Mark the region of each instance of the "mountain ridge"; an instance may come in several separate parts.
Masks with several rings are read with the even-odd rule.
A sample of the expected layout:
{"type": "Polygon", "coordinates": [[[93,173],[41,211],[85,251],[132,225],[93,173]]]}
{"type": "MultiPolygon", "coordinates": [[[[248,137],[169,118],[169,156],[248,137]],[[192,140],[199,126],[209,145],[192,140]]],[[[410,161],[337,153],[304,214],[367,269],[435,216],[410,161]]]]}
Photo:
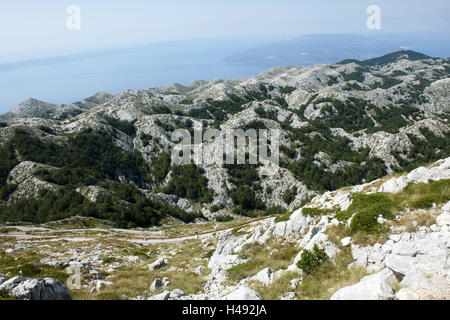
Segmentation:
{"type": "MultiPolygon", "coordinates": [[[[190,221],[200,218],[214,219],[218,216],[261,215],[296,209],[318,193],[372,180],[398,171],[411,169],[447,156],[449,152],[449,59],[424,57],[417,53],[406,54],[397,52],[388,57],[389,64],[372,63],[363,67],[357,63],[275,68],[246,79],[200,81],[184,86],[174,84],[141,90],[127,90],[116,95],[100,94],[73,104],[58,106],[29,100],[0,122],[0,142],[2,150],[7,155],[0,165],[3,206],[10,207],[8,218],[14,218],[29,197],[36,197],[38,207],[58,198],[62,191],[80,203],[76,210],[100,216],[105,215],[108,207],[129,211],[119,223],[143,225],[158,223],[163,218],[155,213],[162,210],[172,216],[190,221]],[[265,166],[208,166],[203,164],[180,167],[172,164],[170,154],[175,145],[170,138],[174,129],[192,129],[199,126],[206,129],[269,128],[281,130],[280,169],[267,177],[260,175],[265,166]],[[142,206],[148,207],[148,217],[141,219],[142,206]],[[50,191],[46,197],[38,198],[42,190],[50,191]],[[27,180],[16,180],[18,174],[27,176],[27,180]],[[34,103],[42,108],[32,111],[34,103]]],[[[204,143],[205,152],[215,155],[219,147],[217,143],[204,143]]]]}

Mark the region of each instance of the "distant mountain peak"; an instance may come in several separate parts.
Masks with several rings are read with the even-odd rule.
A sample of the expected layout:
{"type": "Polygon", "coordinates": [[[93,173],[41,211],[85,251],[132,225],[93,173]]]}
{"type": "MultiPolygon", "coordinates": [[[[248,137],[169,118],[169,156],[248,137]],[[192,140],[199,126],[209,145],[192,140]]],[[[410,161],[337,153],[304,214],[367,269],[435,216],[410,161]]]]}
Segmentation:
{"type": "Polygon", "coordinates": [[[426,55],[415,51],[409,50],[400,50],[380,57],[362,61],[364,65],[369,66],[380,66],[395,62],[396,62],[402,59],[406,59],[412,61],[427,59],[428,59],[432,58],[426,55]]]}
{"type": "Polygon", "coordinates": [[[401,51],[396,51],[376,58],[365,60],[360,61],[355,59],[346,59],[336,64],[343,64],[356,63],[365,66],[369,66],[373,67],[378,66],[383,66],[392,63],[394,63],[402,59],[406,59],[410,61],[413,61],[426,59],[430,59],[431,57],[421,53],[415,51],[409,50],[399,50],[401,51]]]}

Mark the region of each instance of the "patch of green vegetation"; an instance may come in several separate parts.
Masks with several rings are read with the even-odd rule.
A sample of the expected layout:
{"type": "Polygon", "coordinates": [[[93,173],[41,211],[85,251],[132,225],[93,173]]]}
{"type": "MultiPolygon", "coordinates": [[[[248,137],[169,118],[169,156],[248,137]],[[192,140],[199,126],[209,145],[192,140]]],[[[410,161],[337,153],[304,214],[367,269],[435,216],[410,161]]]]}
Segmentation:
{"type": "Polygon", "coordinates": [[[435,204],[439,205],[440,204],[448,202],[450,199],[450,180],[444,180],[434,181],[427,183],[410,184],[398,194],[399,200],[402,202],[403,206],[407,206],[413,209],[426,209],[430,208],[435,204]]]}
{"type": "Polygon", "coordinates": [[[172,167],[171,178],[164,190],[165,193],[176,195],[180,197],[189,199],[203,203],[208,203],[212,201],[213,195],[213,191],[207,187],[208,181],[204,174],[204,170],[194,164],[191,164],[172,167]]]}
{"type": "Polygon", "coordinates": [[[296,150],[290,148],[284,145],[280,145],[279,148],[281,152],[282,152],[291,159],[295,159],[297,155],[297,154],[296,150]]]}
{"type": "Polygon", "coordinates": [[[10,296],[9,291],[1,289],[0,292],[0,300],[17,300],[12,296],[10,296]]]}
{"type": "Polygon", "coordinates": [[[17,185],[13,184],[9,184],[7,185],[3,185],[5,186],[0,185],[0,200],[2,200],[7,201],[10,195],[17,189],[17,185]]]}
{"type": "Polygon", "coordinates": [[[241,230],[246,227],[244,226],[239,226],[232,229],[232,235],[236,237],[237,237],[247,234],[247,232],[241,230]]]}
{"type": "Polygon", "coordinates": [[[188,213],[180,209],[176,209],[164,205],[157,201],[153,201],[144,197],[138,189],[130,184],[111,183],[103,183],[102,186],[112,191],[113,197],[107,196],[99,197],[95,203],[91,202],[74,190],[65,188],[60,188],[55,191],[42,191],[38,198],[33,199],[19,200],[14,203],[7,206],[2,206],[0,212],[0,221],[4,222],[9,221],[15,222],[19,221],[23,221],[41,224],[56,220],[60,220],[77,215],[113,221],[118,227],[127,228],[133,228],[138,226],[146,227],[158,225],[162,218],[168,215],[178,218],[186,222],[191,222],[200,217],[200,214],[192,213],[188,213]]]}
{"type": "Polygon", "coordinates": [[[262,106],[259,106],[254,110],[256,114],[257,113],[260,118],[264,118],[274,120],[276,121],[277,119],[277,111],[275,110],[270,110],[266,111],[262,106]]]}
{"type": "Polygon", "coordinates": [[[141,132],[140,136],[139,136],[142,143],[144,147],[148,146],[153,139],[153,136],[148,134],[142,133],[141,132]]]}
{"type": "Polygon", "coordinates": [[[394,202],[387,193],[374,193],[372,194],[356,194],[351,198],[353,199],[352,203],[347,210],[340,212],[334,217],[341,221],[346,220],[353,216],[350,228],[351,233],[354,234],[361,231],[370,234],[374,234],[384,232],[385,228],[377,220],[379,216],[383,217],[385,219],[394,219],[392,212],[394,208],[394,202]]]}
{"type": "Polygon", "coordinates": [[[1,153],[0,162],[0,188],[7,185],[6,184],[7,178],[9,173],[19,162],[16,158],[14,146],[11,142],[8,142],[0,146],[0,155],[1,153]]]}
{"type": "Polygon", "coordinates": [[[288,212],[284,214],[274,219],[275,223],[284,222],[289,220],[293,212],[288,212]]]}
{"type": "Polygon", "coordinates": [[[408,137],[412,144],[412,147],[409,152],[406,159],[397,152],[392,153],[400,165],[399,171],[411,171],[419,166],[433,162],[450,156],[450,135],[446,135],[443,137],[436,136],[433,132],[426,128],[420,128],[419,130],[426,140],[421,139],[414,135],[408,133],[408,137]]]}
{"type": "Polygon", "coordinates": [[[8,273],[13,276],[17,275],[21,275],[25,277],[32,278],[43,278],[48,277],[56,279],[64,283],[67,279],[70,276],[64,271],[65,267],[63,266],[56,267],[45,264],[42,264],[36,261],[37,257],[32,254],[30,256],[22,257],[20,256],[15,258],[9,257],[4,257],[0,258],[0,272],[4,273],[8,273]]]}
{"type": "Polygon", "coordinates": [[[217,216],[216,217],[216,221],[219,222],[227,222],[232,221],[235,219],[232,216],[228,215],[219,215],[217,216]]]}
{"type": "Polygon", "coordinates": [[[382,126],[368,128],[367,132],[385,131],[391,133],[397,133],[400,128],[405,126],[409,124],[409,121],[405,120],[405,118],[413,117],[418,118],[421,114],[419,109],[409,106],[399,106],[399,107],[390,105],[388,108],[383,108],[374,107],[371,109],[375,111],[374,119],[382,126]]]}
{"type": "Polygon", "coordinates": [[[136,129],[134,125],[135,121],[131,122],[131,121],[122,120],[107,116],[104,116],[105,121],[114,128],[132,137],[134,137],[136,133],[136,129]]]}
{"type": "Polygon", "coordinates": [[[287,127],[289,138],[294,141],[297,141],[301,146],[301,150],[300,154],[303,159],[291,161],[280,160],[280,165],[285,168],[291,171],[297,179],[305,183],[311,188],[320,191],[335,190],[345,186],[359,184],[364,181],[371,181],[386,175],[386,167],[383,160],[376,157],[369,157],[370,149],[361,149],[356,151],[351,148],[351,142],[345,137],[335,136],[331,133],[329,128],[322,123],[313,121],[311,125],[301,128],[295,128],[287,127]],[[324,152],[334,161],[346,161],[351,163],[343,168],[335,171],[334,173],[326,170],[326,166],[320,165],[316,165],[316,154],[320,152],[324,152]]]}
{"type": "MultiPolygon", "coordinates": [[[[330,127],[340,127],[351,133],[367,128],[373,127],[374,123],[366,114],[366,107],[371,105],[369,101],[355,98],[350,98],[345,102],[331,97],[330,101],[332,108],[330,105],[322,107],[322,113],[332,114],[337,111],[337,115],[334,115],[323,120],[315,120],[323,122],[324,125],[330,127]]],[[[315,105],[321,101],[314,101],[315,105]]]]}
{"type": "Polygon", "coordinates": [[[260,165],[242,164],[244,165],[232,164],[224,164],[224,168],[227,169],[230,181],[235,186],[229,193],[235,206],[235,213],[245,215],[252,216],[251,210],[261,210],[265,209],[265,205],[256,195],[256,191],[260,189],[259,180],[260,178],[256,169],[260,165]]]}
{"type": "Polygon", "coordinates": [[[279,87],[280,93],[284,94],[288,94],[291,93],[296,90],[296,88],[291,86],[289,86],[279,87]]]}
{"type": "Polygon", "coordinates": [[[396,85],[403,83],[404,82],[400,80],[390,76],[384,75],[377,75],[382,78],[382,84],[376,83],[372,86],[373,89],[377,88],[388,89],[396,85]]]}
{"type": "Polygon", "coordinates": [[[264,214],[265,216],[269,216],[278,215],[283,213],[287,210],[284,207],[280,206],[273,206],[266,209],[264,214]]]}
{"type": "Polygon", "coordinates": [[[352,262],[353,258],[349,247],[341,248],[341,252],[332,259],[335,261],[328,260],[320,265],[316,270],[309,275],[305,274],[301,283],[297,290],[297,299],[312,299],[316,300],[321,299],[329,299],[333,293],[342,288],[359,282],[367,273],[366,269],[361,267],[348,269],[348,264],[352,262]]]}
{"type": "Polygon", "coordinates": [[[61,173],[55,172],[49,175],[52,181],[62,185],[68,184],[75,185],[88,185],[92,184],[92,179],[101,180],[108,178],[116,179],[118,170],[127,177],[143,177],[146,173],[148,169],[140,153],[136,151],[123,152],[120,148],[114,145],[111,137],[107,134],[103,132],[95,132],[88,130],[84,132],[68,138],[67,145],[63,146],[48,142],[44,142],[32,136],[27,132],[21,129],[17,129],[14,136],[11,140],[11,147],[16,149],[23,161],[32,161],[62,168],[61,173]]]}
{"type": "Polygon", "coordinates": [[[329,259],[324,249],[319,249],[317,245],[315,244],[312,251],[304,249],[301,256],[300,260],[297,262],[297,266],[304,272],[309,275],[315,272],[320,268],[322,264],[328,261],[329,259]]]}
{"type": "Polygon", "coordinates": [[[365,76],[364,77],[364,72],[366,69],[362,67],[357,67],[355,72],[349,73],[341,73],[341,74],[345,81],[349,81],[353,80],[361,83],[364,82],[365,76]]]}
{"type": "Polygon", "coordinates": [[[225,208],[225,204],[221,203],[219,204],[213,205],[210,209],[211,213],[214,213],[225,208]]]}
{"type": "Polygon", "coordinates": [[[298,252],[298,249],[294,243],[281,243],[275,240],[270,240],[264,244],[252,244],[244,246],[239,255],[244,259],[248,259],[247,262],[237,265],[227,270],[228,277],[231,281],[236,282],[254,275],[265,267],[269,267],[274,271],[285,268],[291,264],[295,256],[298,252]]]}
{"type": "Polygon", "coordinates": [[[162,152],[152,161],[151,170],[150,168],[151,176],[155,179],[151,182],[161,183],[167,176],[170,170],[171,166],[171,156],[170,152],[162,152]]]}
{"type": "Polygon", "coordinates": [[[332,213],[336,211],[333,209],[325,209],[314,207],[315,208],[306,207],[302,208],[302,214],[305,216],[309,216],[314,217],[326,215],[327,215],[332,213]]]}
{"type": "Polygon", "coordinates": [[[54,133],[53,129],[50,128],[46,126],[42,125],[38,127],[40,130],[46,133],[53,135],[54,133]]]}
{"type": "Polygon", "coordinates": [[[267,129],[267,127],[263,121],[259,120],[254,120],[245,125],[240,128],[241,129],[245,132],[246,131],[250,129],[254,129],[258,133],[259,130],[262,129],[267,129]]]}
{"type": "Polygon", "coordinates": [[[282,197],[284,202],[289,205],[295,200],[297,193],[298,190],[296,186],[295,186],[291,188],[286,190],[283,194],[282,197]]]}
{"type": "Polygon", "coordinates": [[[249,186],[243,185],[245,186],[240,186],[230,191],[230,195],[234,203],[237,207],[235,211],[242,215],[249,215],[249,212],[253,210],[261,210],[265,209],[265,204],[257,197],[253,188],[249,186]]]}

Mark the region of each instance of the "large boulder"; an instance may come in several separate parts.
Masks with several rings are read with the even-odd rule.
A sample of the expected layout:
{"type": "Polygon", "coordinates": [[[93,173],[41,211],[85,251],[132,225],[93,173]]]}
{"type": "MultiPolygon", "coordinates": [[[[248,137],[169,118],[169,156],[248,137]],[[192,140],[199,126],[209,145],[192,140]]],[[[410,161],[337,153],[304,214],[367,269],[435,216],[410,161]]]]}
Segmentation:
{"type": "Polygon", "coordinates": [[[161,268],[167,265],[167,260],[164,258],[159,258],[151,264],[149,265],[149,269],[152,270],[156,270],[161,268]]]}
{"type": "Polygon", "coordinates": [[[445,227],[449,227],[450,225],[450,201],[445,205],[444,205],[442,209],[442,213],[437,217],[436,222],[437,225],[442,228],[445,227]]]}
{"type": "Polygon", "coordinates": [[[269,267],[263,269],[255,275],[248,280],[251,280],[258,281],[265,285],[266,285],[270,284],[273,280],[273,273],[270,269],[269,267]]]}
{"type": "Polygon", "coordinates": [[[388,269],[384,269],[378,273],[364,277],[360,282],[352,286],[345,287],[336,292],[331,298],[331,300],[391,300],[395,299],[395,292],[391,284],[395,279],[392,272],[388,269]]]}
{"type": "Polygon", "coordinates": [[[38,279],[28,279],[21,276],[12,278],[0,285],[0,290],[4,290],[8,291],[10,295],[15,297],[20,300],[72,300],[72,296],[66,287],[65,287],[58,281],[52,278],[38,279]]]}
{"type": "Polygon", "coordinates": [[[396,255],[391,254],[387,255],[385,261],[384,261],[387,267],[391,270],[401,279],[408,273],[412,272],[415,268],[414,263],[414,257],[400,255],[396,255]]]}
{"type": "Polygon", "coordinates": [[[222,297],[221,300],[263,300],[259,293],[255,292],[247,287],[243,286],[222,297]]]}

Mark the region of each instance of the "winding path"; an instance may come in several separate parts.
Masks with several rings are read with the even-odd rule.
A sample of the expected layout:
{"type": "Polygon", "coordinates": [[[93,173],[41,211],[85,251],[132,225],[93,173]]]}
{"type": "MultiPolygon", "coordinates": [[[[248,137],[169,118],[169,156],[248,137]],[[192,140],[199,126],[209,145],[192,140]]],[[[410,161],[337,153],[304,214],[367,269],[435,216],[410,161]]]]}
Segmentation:
{"type": "MultiPolygon", "coordinates": [[[[94,239],[108,239],[125,240],[137,242],[154,243],[161,243],[176,242],[194,239],[201,239],[215,233],[224,231],[253,224],[277,217],[275,216],[267,216],[231,226],[229,227],[212,230],[199,233],[189,234],[179,236],[163,237],[145,237],[131,236],[127,237],[123,236],[93,235],[83,235],[47,236],[27,234],[10,234],[0,235],[0,237],[16,237],[12,241],[18,242],[27,241],[57,240],[87,241],[94,239]]],[[[95,228],[93,229],[81,229],[84,231],[99,231],[103,232],[105,231],[109,232],[111,230],[95,228]]],[[[29,230],[37,230],[35,229],[43,230],[43,228],[33,228],[29,230]]],[[[15,228],[25,230],[24,227],[13,227],[15,228]]],[[[114,230],[128,231],[124,229],[116,229],[114,230]]],[[[45,229],[49,231],[55,232],[55,230],[45,229]]],[[[64,231],[71,231],[69,230],[61,230],[64,231]]]]}

